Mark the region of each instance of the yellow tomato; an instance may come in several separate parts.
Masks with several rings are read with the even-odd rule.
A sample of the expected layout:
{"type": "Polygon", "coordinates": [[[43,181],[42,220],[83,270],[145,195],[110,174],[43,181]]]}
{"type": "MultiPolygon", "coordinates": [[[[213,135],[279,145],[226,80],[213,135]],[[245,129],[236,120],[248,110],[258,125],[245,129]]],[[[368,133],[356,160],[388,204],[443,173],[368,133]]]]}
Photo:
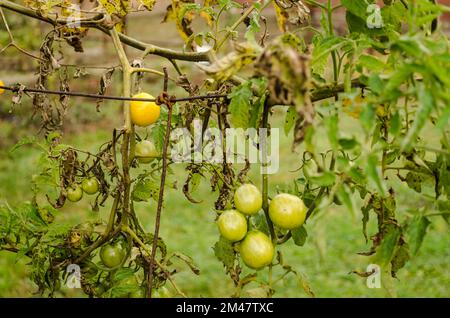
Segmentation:
{"type": "Polygon", "coordinates": [[[261,209],[262,205],[262,196],[260,192],[257,187],[251,184],[242,184],[236,191],[234,195],[234,202],[237,210],[245,214],[249,215],[253,215],[257,213],[261,209]]]}
{"type": "Polygon", "coordinates": [[[300,226],[304,223],[306,216],[307,209],[302,200],[296,196],[286,193],[282,193],[275,196],[271,201],[269,207],[269,216],[273,223],[280,228],[285,229],[292,229],[296,228],[300,226]]]}
{"type": "Polygon", "coordinates": [[[235,210],[229,210],[222,213],[218,219],[217,223],[221,234],[223,237],[232,242],[240,241],[244,238],[247,233],[247,221],[245,217],[239,212],[235,210]]]}
{"type": "Polygon", "coordinates": [[[240,245],[239,250],[242,259],[247,266],[253,269],[260,269],[268,265],[272,262],[274,255],[274,247],[269,237],[265,234],[259,231],[250,231],[240,245]]]}
{"type": "MultiPolygon", "coordinates": [[[[0,88],[0,95],[4,93],[6,91],[4,89],[0,88]]],[[[1,80],[0,81],[0,86],[5,86],[4,82],[1,80]]]]}
{"type": "MultiPolygon", "coordinates": [[[[160,115],[160,106],[154,102],[138,101],[130,101],[130,110],[131,120],[134,124],[138,126],[145,127],[150,125],[154,123],[159,119],[160,115]]],[[[152,95],[145,93],[140,93],[133,96],[133,98],[155,99],[152,95]]]]}

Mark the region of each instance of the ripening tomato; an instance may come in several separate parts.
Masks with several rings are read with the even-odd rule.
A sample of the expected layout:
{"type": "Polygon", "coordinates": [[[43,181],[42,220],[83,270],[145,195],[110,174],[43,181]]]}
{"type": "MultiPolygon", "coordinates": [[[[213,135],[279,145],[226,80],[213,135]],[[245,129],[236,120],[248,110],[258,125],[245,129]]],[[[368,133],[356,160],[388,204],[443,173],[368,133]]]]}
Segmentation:
{"type": "MultiPolygon", "coordinates": [[[[154,123],[159,119],[160,115],[160,106],[154,102],[138,101],[130,101],[130,112],[131,120],[134,124],[138,126],[145,127],[150,125],[154,123]]],[[[145,93],[140,93],[133,96],[133,98],[155,99],[152,95],[145,93]]]]}
{"type": "Polygon", "coordinates": [[[260,269],[268,265],[272,262],[274,255],[274,247],[270,239],[267,235],[262,232],[258,231],[250,231],[241,243],[239,247],[239,251],[242,259],[247,266],[253,269],[260,269]]]}
{"type": "Polygon", "coordinates": [[[307,209],[303,202],[299,197],[286,193],[282,193],[275,196],[271,201],[269,207],[269,216],[273,223],[280,228],[285,229],[292,229],[296,228],[300,226],[304,223],[306,216],[307,209]]]}
{"type": "Polygon", "coordinates": [[[257,187],[251,184],[243,184],[235,191],[234,198],[234,202],[237,210],[245,214],[249,215],[253,215],[257,213],[261,209],[262,205],[262,196],[260,192],[257,187]]]}
{"type": "Polygon", "coordinates": [[[148,140],[143,140],[135,145],[135,155],[139,162],[144,163],[148,163],[152,161],[155,158],[159,157],[159,154],[155,147],[154,143],[148,140]]]}
{"type": "Polygon", "coordinates": [[[97,193],[99,188],[99,184],[98,180],[94,177],[90,177],[92,178],[85,178],[82,182],[82,188],[84,192],[91,195],[97,193]]]}
{"type": "Polygon", "coordinates": [[[75,184],[74,184],[67,189],[67,199],[72,202],[76,202],[80,201],[83,195],[83,193],[82,189],[79,185],[75,184]]]}
{"type": "Polygon", "coordinates": [[[219,230],[222,236],[228,240],[232,242],[236,242],[242,240],[245,236],[247,232],[247,221],[244,215],[239,212],[235,210],[229,210],[222,213],[219,217],[217,222],[219,230]]]}

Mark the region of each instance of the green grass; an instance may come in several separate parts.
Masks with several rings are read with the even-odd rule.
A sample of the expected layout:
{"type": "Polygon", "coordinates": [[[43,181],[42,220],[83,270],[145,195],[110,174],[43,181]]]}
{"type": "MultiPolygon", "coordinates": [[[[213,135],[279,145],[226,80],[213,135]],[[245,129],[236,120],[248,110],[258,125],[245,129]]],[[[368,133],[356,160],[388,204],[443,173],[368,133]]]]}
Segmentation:
{"type": "MultiPolygon", "coordinates": [[[[308,238],[305,246],[299,247],[290,242],[280,247],[287,262],[306,277],[317,297],[384,297],[387,293],[382,289],[369,289],[365,283],[365,279],[348,273],[355,269],[364,270],[369,263],[369,258],[356,254],[368,250],[370,245],[365,242],[361,228],[361,216],[353,217],[345,209],[332,207],[307,224],[308,238]]],[[[195,297],[227,297],[233,293],[233,285],[230,279],[224,275],[223,265],[215,258],[212,247],[218,238],[218,233],[214,220],[213,203],[216,196],[210,192],[207,179],[192,196],[204,200],[198,204],[192,204],[180,193],[183,180],[180,176],[183,172],[182,167],[175,167],[176,175],[171,177],[171,181],[178,180],[178,190],[171,189],[167,193],[162,219],[161,233],[170,251],[180,251],[192,257],[201,271],[200,276],[196,276],[181,264],[175,264],[180,271],[175,278],[178,285],[187,295],[195,297]]],[[[439,218],[432,218],[432,222],[419,254],[410,261],[399,273],[395,285],[399,297],[449,297],[450,273],[447,268],[450,261],[450,251],[448,245],[450,236],[446,223],[439,218]]],[[[8,200],[11,204],[30,199],[29,180],[36,168],[37,151],[29,146],[16,151],[13,156],[7,155],[6,149],[1,150],[0,165],[0,198],[8,200]]],[[[28,278],[26,259],[21,259],[16,263],[15,255],[7,252],[0,252],[0,297],[31,297],[37,288],[28,278]]],[[[293,172],[299,165],[299,153],[291,153],[290,140],[282,135],[280,172],[270,178],[270,192],[275,194],[277,187],[284,187],[294,178],[299,176],[299,172],[293,172]]],[[[89,209],[89,200],[85,198],[79,204],[66,204],[55,221],[77,223],[87,218],[92,219],[106,216],[108,209],[107,205],[98,215],[89,209]]],[[[104,128],[86,133],[79,133],[66,137],[64,142],[93,150],[109,138],[109,131],[104,128]]],[[[276,297],[307,297],[292,275],[276,284],[276,297]]],[[[147,231],[152,231],[156,207],[156,202],[136,203],[137,211],[147,231]]],[[[410,204],[416,204],[410,199],[413,192],[401,183],[397,183],[396,190],[399,195],[399,209],[404,212],[410,204]]],[[[259,184],[259,175],[256,166],[251,172],[252,179],[259,184]]],[[[369,224],[369,234],[375,233],[375,220],[372,218],[369,224]]],[[[267,279],[267,271],[260,271],[257,277],[262,280],[267,279]]],[[[81,292],[66,292],[65,296],[80,296],[81,292]]],[[[280,125],[281,117],[276,115],[276,123],[280,125]]],[[[275,269],[275,278],[281,273],[275,269]]],[[[251,273],[245,268],[244,274],[251,273]]]]}

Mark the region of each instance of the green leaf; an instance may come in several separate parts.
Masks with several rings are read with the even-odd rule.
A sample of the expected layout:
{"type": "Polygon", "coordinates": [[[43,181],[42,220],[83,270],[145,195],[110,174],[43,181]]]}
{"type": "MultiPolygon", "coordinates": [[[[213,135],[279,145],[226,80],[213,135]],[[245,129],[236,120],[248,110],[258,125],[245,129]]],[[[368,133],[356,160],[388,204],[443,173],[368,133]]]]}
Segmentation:
{"type": "Polygon", "coordinates": [[[347,10],[349,12],[361,18],[365,19],[367,15],[367,9],[368,5],[373,1],[361,0],[342,0],[341,3],[347,10]]]}
{"type": "Polygon", "coordinates": [[[252,220],[253,227],[258,230],[264,233],[269,236],[270,234],[270,232],[265,215],[265,214],[261,212],[251,218],[252,220]]]}
{"type": "Polygon", "coordinates": [[[231,100],[229,108],[231,115],[231,121],[234,127],[239,128],[248,128],[250,117],[251,100],[253,96],[253,93],[250,86],[250,81],[244,84],[234,88],[228,96],[231,100]]]}
{"type": "MultiPolygon", "coordinates": [[[[450,123],[450,107],[446,107],[443,111],[439,118],[437,123],[436,126],[440,131],[441,133],[447,128],[450,123]]],[[[447,103],[450,104],[450,101],[448,100],[447,99],[447,103]]]]}
{"type": "Polygon", "coordinates": [[[402,126],[401,119],[399,112],[397,112],[391,117],[389,125],[389,133],[395,136],[397,136],[400,132],[402,126]]]}
{"type": "Polygon", "coordinates": [[[336,177],[334,173],[328,171],[318,175],[313,175],[308,178],[308,179],[311,183],[316,184],[320,186],[329,186],[333,185],[336,181],[336,177]]]}
{"type": "Polygon", "coordinates": [[[133,189],[132,192],[132,196],[133,200],[139,202],[143,201],[147,201],[152,198],[156,201],[158,200],[159,192],[159,185],[154,181],[150,179],[141,179],[135,184],[133,189]]]}
{"type": "Polygon", "coordinates": [[[374,155],[370,155],[367,159],[367,161],[366,172],[369,179],[373,182],[376,187],[378,192],[383,196],[387,195],[386,194],[386,191],[384,182],[382,180],[381,175],[378,169],[378,160],[376,156],[374,155]]]}
{"type": "Polygon", "coordinates": [[[407,262],[410,258],[408,245],[406,244],[401,244],[397,249],[393,258],[391,262],[391,273],[393,277],[396,277],[396,273],[402,268],[406,265],[407,262]]]}
{"type": "Polygon", "coordinates": [[[37,139],[35,136],[31,136],[29,137],[25,137],[23,138],[19,141],[11,148],[9,152],[13,152],[19,148],[25,145],[27,145],[35,143],[37,139]]]}
{"type": "Polygon", "coordinates": [[[284,130],[286,137],[292,129],[294,125],[297,118],[297,113],[294,106],[289,106],[287,111],[286,114],[284,125],[284,130]]]}
{"type": "Polygon", "coordinates": [[[401,228],[394,226],[389,228],[389,231],[385,235],[380,245],[377,250],[375,257],[375,261],[374,262],[384,268],[390,263],[393,258],[395,254],[396,247],[401,235],[401,228]]]}
{"type": "Polygon", "coordinates": [[[304,226],[302,226],[291,230],[292,237],[295,244],[299,246],[303,246],[305,243],[308,235],[306,230],[304,226]]]}
{"type": "Polygon", "coordinates": [[[354,148],[359,145],[358,141],[356,139],[352,138],[340,138],[338,142],[339,142],[339,144],[343,150],[350,150],[354,148]]]}
{"type": "Polygon", "coordinates": [[[332,51],[334,51],[342,47],[346,43],[344,39],[337,37],[320,38],[316,37],[313,42],[314,42],[314,48],[311,62],[311,66],[314,73],[321,74],[325,67],[327,61],[332,51]]]}
{"type": "Polygon", "coordinates": [[[357,167],[352,167],[348,172],[349,176],[357,183],[361,185],[365,183],[366,182],[366,178],[361,169],[357,167]]]}
{"type": "Polygon", "coordinates": [[[342,185],[338,187],[336,194],[338,198],[345,206],[350,212],[352,216],[356,216],[356,211],[355,204],[353,200],[353,193],[352,193],[350,188],[346,184],[342,184],[342,185]]]}
{"type": "Polygon", "coordinates": [[[134,270],[130,268],[121,268],[117,270],[117,271],[114,275],[114,280],[117,281],[121,281],[134,276],[135,270],[134,270]]]}
{"type": "Polygon", "coordinates": [[[428,227],[430,225],[430,221],[426,217],[422,216],[415,216],[411,221],[408,226],[408,242],[411,248],[411,252],[415,255],[417,254],[421,246],[428,227]]]}
{"type": "Polygon", "coordinates": [[[383,96],[388,99],[396,98],[396,97],[395,93],[400,89],[398,88],[407,81],[413,73],[414,72],[414,68],[408,65],[404,65],[401,67],[397,68],[397,69],[389,79],[385,87],[385,89],[383,93],[383,96]]]}
{"type": "Polygon", "coordinates": [[[258,128],[260,119],[261,119],[263,111],[266,98],[267,98],[266,95],[263,95],[257,99],[255,103],[253,103],[251,111],[250,119],[249,124],[248,126],[252,128],[258,128]]]}
{"type": "Polygon", "coordinates": [[[164,145],[165,136],[166,130],[166,125],[164,124],[157,124],[152,130],[152,139],[155,145],[155,147],[159,153],[162,153],[164,145]]]}
{"type": "Polygon", "coordinates": [[[220,237],[219,241],[215,243],[214,247],[214,251],[215,255],[224,265],[227,269],[229,269],[233,268],[235,260],[235,252],[231,242],[222,237],[220,237]]]}
{"type": "Polygon", "coordinates": [[[422,86],[418,94],[419,107],[416,113],[414,121],[412,126],[409,130],[407,134],[402,143],[401,148],[402,151],[410,149],[411,144],[417,137],[417,136],[425,125],[426,121],[429,119],[435,103],[434,98],[431,92],[422,86]]]}
{"type": "Polygon", "coordinates": [[[364,107],[360,115],[359,119],[363,128],[364,128],[367,133],[370,133],[375,123],[376,114],[375,109],[372,105],[368,104],[367,107],[364,107]]]}
{"type": "Polygon", "coordinates": [[[408,172],[405,178],[406,184],[407,182],[408,187],[419,193],[421,193],[422,189],[422,183],[425,179],[424,175],[411,171],[412,172],[408,172]]]}
{"type": "Polygon", "coordinates": [[[327,135],[331,145],[334,149],[338,149],[338,144],[339,146],[338,139],[339,135],[338,124],[338,117],[339,116],[335,115],[324,118],[324,123],[327,131],[327,135]]]}
{"type": "Polygon", "coordinates": [[[378,74],[371,74],[368,80],[368,85],[371,90],[375,93],[380,95],[383,91],[384,89],[384,83],[383,81],[378,74]]]}
{"type": "Polygon", "coordinates": [[[364,67],[370,71],[372,74],[372,72],[376,73],[380,73],[384,71],[386,67],[386,64],[378,59],[372,56],[368,55],[361,55],[359,59],[359,63],[364,67]]]}
{"type": "MultiPolygon", "coordinates": [[[[368,28],[367,18],[366,17],[362,18],[356,15],[351,12],[347,11],[346,14],[346,20],[348,28],[351,33],[358,33],[365,34],[372,37],[381,36],[385,34],[385,28],[368,28]]],[[[375,19],[372,21],[377,23],[382,21],[381,16],[379,20],[375,19]]],[[[370,16],[371,17],[373,16],[373,12],[370,16]]]]}

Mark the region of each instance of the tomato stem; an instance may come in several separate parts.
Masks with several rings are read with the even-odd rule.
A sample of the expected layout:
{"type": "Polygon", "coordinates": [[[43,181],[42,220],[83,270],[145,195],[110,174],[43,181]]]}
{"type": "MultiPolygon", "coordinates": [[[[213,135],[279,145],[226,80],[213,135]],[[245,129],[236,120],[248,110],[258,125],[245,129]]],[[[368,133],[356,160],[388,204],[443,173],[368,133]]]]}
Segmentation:
{"type": "MultiPolygon", "coordinates": [[[[273,224],[269,216],[269,212],[268,210],[269,206],[268,189],[268,184],[267,163],[266,157],[268,149],[267,148],[267,132],[260,135],[260,147],[262,164],[263,168],[262,179],[262,186],[263,206],[262,206],[269,229],[272,242],[275,244],[277,239],[274,228],[273,224]]],[[[269,106],[266,98],[263,109],[262,122],[262,128],[266,129],[268,128],[269,106]]]]}

